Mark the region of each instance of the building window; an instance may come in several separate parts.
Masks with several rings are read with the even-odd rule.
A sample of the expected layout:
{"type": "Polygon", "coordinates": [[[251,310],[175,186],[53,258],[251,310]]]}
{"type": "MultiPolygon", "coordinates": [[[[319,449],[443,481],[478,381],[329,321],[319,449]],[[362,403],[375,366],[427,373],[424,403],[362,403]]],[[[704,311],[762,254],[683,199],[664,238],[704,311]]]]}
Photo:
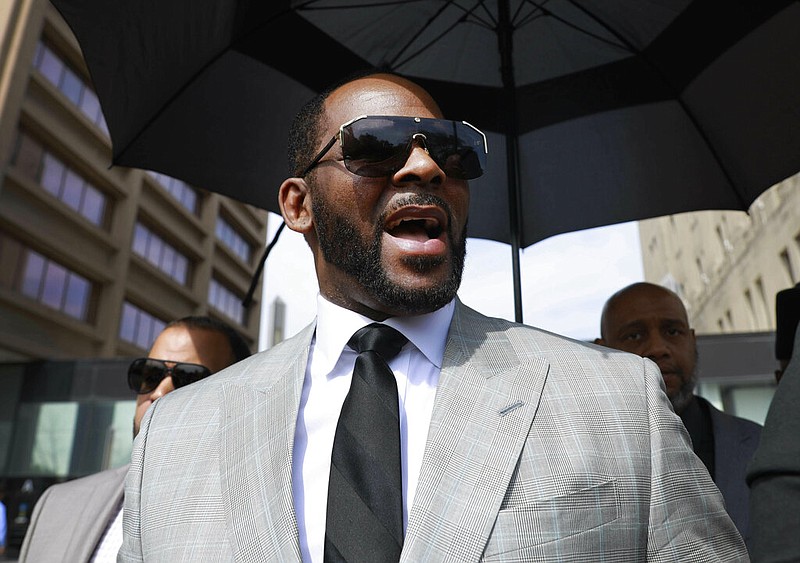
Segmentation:
{"type": "Polygon", "coordinates": [[[0,276],[0,286],[8,287],[20,294],[50,308],[82,321],[88,321],[92,296],[94,289],[93,284],[86,278],[70,270],[66,267],[27,247],[15,239],[0,234],[0,264],[4,272],[11,275],[0,276]]]}
{"type": "Polygon", "coordinates": [[[276,297],[272,306],[272,315],[270,331],[271,337],[271,341],[268,345],[273,346],[279,343],[285,339],[286,308],[286,304],[280,297],[276,297]]]}
{"type": "Polygon", "coordinates": [[[22,174],[37,182],[43,189],[95,225],[104,226],[106,222],[107,197],[96,187],[27,134],[19,131],[16,150],[13,159],[14,164],[22,174]]]}
{"type": "Polygon", "coordinates": [[[120,339],[133,344],[143,349],[149,349],[157,336],[166,326],[166,322],[161,320],[130,303],[126,301],[123,305],[119,334],[120,339]]]}
{"type": "Polygon", "coordinates": [[[787,248],[784,248],[780,253],[780,260],[783,267],[787,274],[790,283],[796,283],[796,277],[793,265],[787,248]]]}
{"type": "Polygon", "coordinates": [[[751,292],[749,288],[744,290],[745,301],[747,305],[750,314],[751,324],[752,327],[756,327],[758,323],[754,304],[751,292]]]}
{"type": "Polygon", "coordinates": [[[767,297],[762,278],[760,277],[755,280],[755,285],[761,304],[761,309],[763,312],[762,326],[774,326],[774,323],[770,319],[770,313],[771,309],[769,301],[767,297]]]}
{"type": "Polygon", "coordinates": [[[108,136],[108,128],[103,115],[97,95],[90,86],[81,79],[78,73],[73,70],[54,50],[40,40],[34,57],[33,65],[42,75],[65,95],[88,119],[108,136]]]}
{"type": "Polygon", "coordinates": [[[211,278],[209,289],[209,304],[225,315],[239,324],[244,325],[244,308],[242,305],[242,298],[216,280],[211,278]]]}
{"type": "Polygon", "coordinates": [[[141,223],[137,222],[134,229],[132,250],[151,264],[182,285],[186,285],[188,276],[189,264],[189,259],[141,223]]]}
{"type": "Polygon", "coordinates": [[[184,182],[161,173],[152,171],[148,171],[151,177],[160,185],[181,205],[193,214],[198,215],[198,192],[193,188],[184,182]]]}
{"type": "Polygon", "coordinates": [[[216,224],[216,235],[223,245],[227,248],[244,262],[249,264],[252,254],[252,246],[237,232],[233,226],[224,219],[220,217],[216,224]]]}

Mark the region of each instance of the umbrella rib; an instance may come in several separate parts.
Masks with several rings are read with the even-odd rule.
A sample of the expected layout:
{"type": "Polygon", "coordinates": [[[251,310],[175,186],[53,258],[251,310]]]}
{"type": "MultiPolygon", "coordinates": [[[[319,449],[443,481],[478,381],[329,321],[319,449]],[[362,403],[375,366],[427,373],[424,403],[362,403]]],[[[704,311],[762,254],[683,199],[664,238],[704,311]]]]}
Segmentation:
{"type": "Polygon", "coordinates": [[[526,0],[526,2],[534,6],[550,17],[562,23],[562,24],[601,42],[619,48],[623,48],[632,53],[639,54],[639,50],[597,16],[571,0],[566,1],[584,13],[601,26],[612,35],[620,41],[616,43],[580,27],[553,13],[545,7],[546,2],[538,2],[534,0],[526,0]]]}
{"type": "Polygon", "coordinates": [[[707,136],[705,131],[700,123],[682,98],[680,90],[673,85],[667,78],[658,66],[651,61],[644,51],[638,51],[622,36],[597,16],[583,7],[577,4],[572,0],[566,0],[571,4],[591,18],[616,37],[627,46],[630,51],[640,57],[673,91],[674,98],[681,107],[694,126],[712,156],[719,166],[722,173],[733,189],[742,207],[746,207],[745,200],[739,192],[738,188],[727,168],[707,136]]]}
{"type": "Polygon", "coordinates": [[[425,44],[420,46],[416,51],[406,54],[405,58],[400,58],[405,52],[416,40],[441,14],[453,2],[447,2],[442,5],[440,9],[421,26],[416,34],[412,36],[400,50],[390,63],[394,68],[398,68],[405,64],[427,50],[430,46],[438,41],[455,27],[461,23],[466,19],[467,14],[464,15],[437,36],[433,38],[425,44]]]}
{"type": "MultiPolygon", "coordinates": [[[[468,20],[469,16],[472,16],[477,8],[484,5],[483,1],[476,2],[476,5],[469,9],[463,7],[454,1],[451,0],[444,3],[441,8],[420,27],[418,33],[413,36],[398,52],[396,56],[389,63],[394,68],[399,68],[425,51],[433,44],[449,33],[455,27],[468,20]],[[439,34],[413,52],[409,53],[403,59],[399,59],[409,47],[414,43],[421,33],[427,29],[441,14],[445,10],[450,6],[454,6],[460,9],[464,12],[462,16],[439,34]]],[[[486,24],[484,20],[476,17],[478,22],[483,23],[487,28],[491,29],[490,25],[486,24]]]]}
{"type": "MultiPolygon", "coordinates": [[[[188,90],[203,73],[220,59],[227,52],[228,48],[227,46],[220,50],[203,65],[170,96],[168,100],[159,107],[158,111],[151,115],[129,142],[113,157],[113,163],[120,162],[123,156],[149,128],[173,104],[184,92],[188,90]]],[[[256,32],[260,28],[272,22],[272,20],[264,22],[241,36],[236,38],[236,41],[240,41],[256,32]]],[[[285,9],[275,15],[273,19],[277,19],[293,11],[290,9],[285,9]]],[[[232,38],[230,45],[235,42],[232,38]]]]}

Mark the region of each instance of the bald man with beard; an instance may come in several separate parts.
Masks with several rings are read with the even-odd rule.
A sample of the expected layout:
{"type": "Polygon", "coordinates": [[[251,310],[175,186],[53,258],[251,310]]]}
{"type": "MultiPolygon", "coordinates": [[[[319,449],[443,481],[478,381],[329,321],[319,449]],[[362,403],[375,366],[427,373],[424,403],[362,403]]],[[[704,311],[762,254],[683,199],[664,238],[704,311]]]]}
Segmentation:
{"type": "Polygon", "coordinates": [[[636,354],[654,361],[661,371],[668,398],[689,433],[695,452],[704,463],[717,486],[723,494],[728,512],[747,543],[749,539],[749,490],[745,481],[746,468],[759,443],[761,426],[757,423],[722,412],[705,399],[694,394],[698,376],[697,371],[698,355],[694,330],[690,326],[686,309],[680,297],[669,289],[650,283],[642,282],[627,286],[610,297],[604,306],[601,319],[601,338],[596,339],[595,343],[636,354]]]}
{"type": "Polygon", "coordinates": [[[447,119],[427,90],[403,77],[379,72],[344,81],[310,100],[295,118],[289,138],[290,174],[279,187],[279,202],[287,228],[303,235],[313,255],[319,288],[316,319],[294,336],[191,387],[158,400],[145,414],[126,483],[121,562],[230,561],[351,562],[603,561],[607,563],[697,561],[749,561],[743,541],[725,509],[724,499],[691,447],[679,419],[672,413],[656,366],[647,360],[478,313],[457,299],[465,255],[471,180],[483,174],[487,147],[484,135],[467,122],[447,119]]]}

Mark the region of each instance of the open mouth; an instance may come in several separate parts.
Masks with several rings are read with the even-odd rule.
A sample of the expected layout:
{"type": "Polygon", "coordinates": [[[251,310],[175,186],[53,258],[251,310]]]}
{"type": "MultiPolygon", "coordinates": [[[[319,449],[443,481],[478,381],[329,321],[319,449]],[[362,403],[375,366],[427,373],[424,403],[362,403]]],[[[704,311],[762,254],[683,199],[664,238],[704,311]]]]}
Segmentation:
{"type": "Polygon", "coordinates": [[[422,241],[433,239],[438,239],[443,230],[441,224],[433,218],[419,219],[406,218],[401,220],[395,227],[387,228],[387,232],[394,237],[422,241]]]}
{"type": "Polygon", "coordinates": [[[439,239],[444,231],[447,219],[441,209],[431,208],[405,207],[391,214],[387,219],[385,226],[386,232],[393,237],[421,242],[433,239],[439,239]]]}

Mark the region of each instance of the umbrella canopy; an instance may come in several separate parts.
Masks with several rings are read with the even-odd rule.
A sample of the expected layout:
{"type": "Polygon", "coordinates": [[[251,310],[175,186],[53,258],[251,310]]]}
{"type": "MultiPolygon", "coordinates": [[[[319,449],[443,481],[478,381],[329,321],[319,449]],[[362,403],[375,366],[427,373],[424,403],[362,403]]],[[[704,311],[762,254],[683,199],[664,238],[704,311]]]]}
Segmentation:
{"type": "Polygon", "coordinates": [[[555,234],[627,221],[702,209],[746,209],[764,190],[800,170],[800,64],[800,4],[795,0],[520,0],[304,0],[52,0],[79,40],[110,130],[115,164],[155,170],[277,213],[277,189],[287,173],[285,144],[290,122],[300,105],[320,89],[352,72],[371,67],[389,69],[421,83],[433,94],[449,118],[467,120],[488,133],[490,160],[486,175],[472,182],[469,235],[512,244],[516,318],[522,320],[518,250],[555,234]]]}

